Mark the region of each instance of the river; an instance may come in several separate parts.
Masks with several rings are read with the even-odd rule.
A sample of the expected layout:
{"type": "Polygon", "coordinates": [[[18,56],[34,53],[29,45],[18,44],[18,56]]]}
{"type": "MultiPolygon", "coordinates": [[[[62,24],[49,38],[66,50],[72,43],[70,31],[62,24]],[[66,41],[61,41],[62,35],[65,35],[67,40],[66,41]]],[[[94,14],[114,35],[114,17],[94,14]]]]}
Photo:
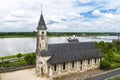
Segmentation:
{"type": "MultiPolygon", "coordinates": [[[[36,46],[36,38],[0,38],[0,57],[5,56],[15,55],[19,53],[26,53],[35,52],[36,46]]],[[[112,42],[113,39],[117,39],[119,37],[115,36],[91,36],[87,37],[89,36],[85,37],[84,36],[82,37],[75,37],[78,38],[80,42],[96,41],[99,42],[99,41],[112,42]]],[[[49,38],[48,39],[48,43],[51,44],[60,43],[64,43],[67,38],[70,38],[68,37],[51,37],[49,38]]]]}

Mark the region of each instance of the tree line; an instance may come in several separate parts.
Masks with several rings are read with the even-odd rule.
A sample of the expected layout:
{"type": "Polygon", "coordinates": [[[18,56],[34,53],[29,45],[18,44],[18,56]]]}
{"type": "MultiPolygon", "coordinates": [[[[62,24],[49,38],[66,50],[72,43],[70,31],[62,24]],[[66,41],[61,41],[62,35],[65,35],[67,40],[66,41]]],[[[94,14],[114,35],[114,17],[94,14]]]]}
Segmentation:
{"type": "Polygon", "coordinates": [[[100,68],[103,69],[112,69],[120,67],[120,41],[116,42],[118,41],[114,42],[110,43],[112,42],[106,42],[103,41],[99,42],[95,42],[97,47],[98,47],[99,51],[104,55],[104,59],[100,62],[100,68]]]}
{"type": "Polygon", "coordinates": [[[7,37],[32,37],[36,36],[36,32],[35,31],[33,32],[0,32],[0,37],[4,37],[2,38],[7,37]]]}
{"type": "MultiPolygon", "coordinates": [[[[74,35],[79,36],[107,36],[105,35],[114,36],[120,36],[120,33],[115,32],[117,33],[103,32],[47,32],[48,34],[48,36],[70,36],[74,35]]],[[[31,32],[0,32],[0,37],[36,37],[37,32],[35,31],[31,32]]]]}

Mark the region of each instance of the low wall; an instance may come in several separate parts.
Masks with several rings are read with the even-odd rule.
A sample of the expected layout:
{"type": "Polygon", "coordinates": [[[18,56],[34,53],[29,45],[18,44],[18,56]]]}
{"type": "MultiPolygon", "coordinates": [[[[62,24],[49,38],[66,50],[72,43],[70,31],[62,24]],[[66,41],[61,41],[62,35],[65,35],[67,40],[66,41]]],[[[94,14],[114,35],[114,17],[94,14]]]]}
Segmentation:
{"type": "Polygon", "coordinates": [[[35,65],[26,65],[28,66],[24,66],[14,67],[4,68],[0,68],[0,73],[9,72],[19,70],[31,68],[35,68],[35,65]]]}

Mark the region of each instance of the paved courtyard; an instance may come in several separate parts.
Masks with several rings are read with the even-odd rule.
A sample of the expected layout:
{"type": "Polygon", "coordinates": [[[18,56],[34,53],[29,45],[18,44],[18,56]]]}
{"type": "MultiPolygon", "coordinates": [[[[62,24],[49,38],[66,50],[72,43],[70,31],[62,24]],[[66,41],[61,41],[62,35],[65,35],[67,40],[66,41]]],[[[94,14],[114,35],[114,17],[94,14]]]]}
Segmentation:
{"type": "Polygon", "coordinates": [[[59,78],[53,79],[56,80],[83,80],[97,74],[104,72],[103,70],[95,69],[97,70],[92,70],[85,72],[76,74],[72,74],[59,78]]]}
{"type": "MultiPolygon", "coordinates": [[[[0,73],[0,80],[50,80],[47,78],[43,77],[41,78],[36,76],[35,73],[35,68],[31,68],[31,69],[20,70],[12,72],[0,73]]],[[[97,70],[92,70],[90,71],[77,74],[70,74],[66,76],[59,78],[61,77],[54,79],[57,80],[82,80],[91,76],[94,75],[104,72],[102,70],[96,69],[97,70]]]]}
{"type": "Polygon", "coordinates": [[[47,80],[47,78],[41,78],[36,76],[35,73],[35,68],[31,68],[31,69],[20,70],[12,72],[0,73],[0,80],[47,80]]]}

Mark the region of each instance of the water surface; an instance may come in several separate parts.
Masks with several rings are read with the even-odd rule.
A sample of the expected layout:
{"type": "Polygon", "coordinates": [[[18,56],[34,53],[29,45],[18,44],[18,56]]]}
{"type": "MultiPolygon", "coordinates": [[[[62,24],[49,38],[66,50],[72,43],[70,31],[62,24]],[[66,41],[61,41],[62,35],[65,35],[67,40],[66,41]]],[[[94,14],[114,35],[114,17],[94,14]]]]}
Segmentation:
{"type": "MultiPolygon", "coordinates": [[[[19,53],[26,53],[35,52],[36,46],[36,38],[0,38],[0,57],[4,56],[15,55],[19,53]]],[[[80,42],[96,41],[98,42],[100,41],[111,42],[113,38],[114,39],[116,39],[119,37],[115,36],[91,36],[87,37],[75,37],[78,38],[80,42]]],[[[48,37],[48,42],[49,44],[64,43],[67,38],[70,38],[68,37],[50,37],[49,39],[48,37]]]]}

